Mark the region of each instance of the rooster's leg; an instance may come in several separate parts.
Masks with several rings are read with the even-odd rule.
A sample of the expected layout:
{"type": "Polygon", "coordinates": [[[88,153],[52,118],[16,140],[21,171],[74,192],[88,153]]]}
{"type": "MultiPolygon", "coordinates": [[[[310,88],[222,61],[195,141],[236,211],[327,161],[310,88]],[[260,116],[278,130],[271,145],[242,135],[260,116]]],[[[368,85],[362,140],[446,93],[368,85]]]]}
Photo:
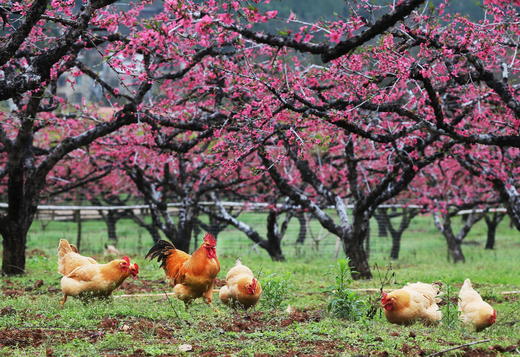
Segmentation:
{"type": "Polygon", "coordinates": [[[212,304],[213,292],[213,283],[212,285],[203,295],[204,301],[212,308],[214,312],[219,312],[219,309],[212,304]]]}
{"type": "Polygon", "coordinates": [[[67,296],[65,293],[63,297],[60,301],[60,304],[63,306],[64,305],[66,301],[68,296],[67,296]]]}
{"type": "Polygon", "coordinates": [[[204,292],[203,295],[204,300],[207,304],[211,306],[212,305],[213,291],[213,284],[212,284],[207,291],[204,292]]]}

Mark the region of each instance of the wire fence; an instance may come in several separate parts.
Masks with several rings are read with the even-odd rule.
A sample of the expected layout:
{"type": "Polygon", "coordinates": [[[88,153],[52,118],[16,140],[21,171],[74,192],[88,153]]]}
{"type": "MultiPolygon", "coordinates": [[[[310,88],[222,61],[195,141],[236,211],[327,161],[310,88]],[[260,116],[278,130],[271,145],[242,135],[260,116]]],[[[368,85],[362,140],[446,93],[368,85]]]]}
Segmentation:
{"type": "MultiPolygon", "coordinates": [[[[35,221],[29,232],[27,247],[29,251],[36,249],[51,251],[55,249],[60,238],[65,238],[74,243],[80,240],[81,250],[87,254],[100,255],[105,251],[107,244],[115,244],[108,237],[107,223],[102,218],[109,211],[131,211],[147,222],[151,221],[148,206],[144,205],[126,206],[59,206],[41,205],[38,209],[35,221]]],[[[334,259],[342,255],[342,245],[338,238],[323,228],[308,212],[305,216],[305,237],[301,237],[301,221],[295,218],[290,220],[281,244],[283,253],[287,258],[326,257],[334,259]]],[[[371,221],[370,234],[366,249],[371,256],[389,256],[392,242],[388,224],[399,226],[400,212],[404,209],[419,208],[416,206],[385,205],[380,207],[393,214],[391,221],[377,219],[380,210],[371,221]]],[[[144,255],[154,242],[147,230],[130,219],[124,218],[116,222],[117,249],[124,253],[144,255]]],[[[230,225],[218,234],[218,247],[219,255],[241,256],[248,255],[267,255],[264,249],[253,243],[244,233],[230,225]]],[[[414,250],[424,246],[424,239],[444,240],[434,225],[432,215],[426,214],[413,218],[409,227],[403,234],[402,251],[407,254],[414,254],[414,250]]],[[[238,217],[265,238],[267,233],[267,204],[252,204],[238,217]]],[[[481,222],[478,230],[466,240],[481,245],[485,243],[485,228],[481,222]]],[[[201,243],[202,229],[195,230],[190,246],[193,251],[201,243]]],[[[174,220],[179,205],[170,204],[168,210],[174,220]]],[[[226,202],[226,206],[235,207],[242,203],[226,202]]],[[[205,222],[209,222],[209,218],[204,214],[198,217],[205,222]]],[[[505,211],[500,208],[488,211],[505,211]]],[[[6,204],[0,204],[0,209],[5,208],[6,204]]],[[[471,211],[464,211],[460,214],[467,214],[471,211]]],[[[330,215],[335,215],[331,209],[330,215]]]]}

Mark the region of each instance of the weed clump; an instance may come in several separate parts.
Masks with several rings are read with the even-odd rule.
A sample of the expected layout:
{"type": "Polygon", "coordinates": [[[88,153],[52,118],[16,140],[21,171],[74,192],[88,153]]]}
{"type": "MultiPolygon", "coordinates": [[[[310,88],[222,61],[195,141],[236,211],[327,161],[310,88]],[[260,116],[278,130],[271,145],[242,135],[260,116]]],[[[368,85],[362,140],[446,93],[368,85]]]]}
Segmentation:
{"type": "Polygon", "coordinates": [[[347,259],[342,259],[337,261],[336,270],[335,284],[327,289],[329,296],[327,308],[328,313],[335,317],[347,319],[353,321],[357,321],[363,319],[367,316],[369,309],[369,303],[349,287],[353,281],[351,271],[347,259]]]}
{"type": "Polygon", "coordinates": [[[277,309],[281,307],[283,303],[287,298],[292,287],[290,282],[289,275],[284,275],[270,274],[262,280],[262,295],[261,299],[262,303],[262,306],[268,309],[277,309]]]}

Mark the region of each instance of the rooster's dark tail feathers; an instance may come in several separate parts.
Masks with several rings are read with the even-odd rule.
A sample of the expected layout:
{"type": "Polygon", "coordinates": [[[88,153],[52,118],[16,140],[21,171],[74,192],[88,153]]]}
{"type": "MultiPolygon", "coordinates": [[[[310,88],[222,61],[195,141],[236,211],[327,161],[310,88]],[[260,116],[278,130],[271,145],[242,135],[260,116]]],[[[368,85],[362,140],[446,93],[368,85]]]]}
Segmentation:
{"type": "Polygon", "coordinates": [[[157,261],[161,263],[161,268],[164,268],[166,264],[166,261],[171,252],[176,249],[174,245],[170,242],[164,240],[160,240],[156,242],[146,255],[145,258],[150,260],[157,259],[157,261]]]}

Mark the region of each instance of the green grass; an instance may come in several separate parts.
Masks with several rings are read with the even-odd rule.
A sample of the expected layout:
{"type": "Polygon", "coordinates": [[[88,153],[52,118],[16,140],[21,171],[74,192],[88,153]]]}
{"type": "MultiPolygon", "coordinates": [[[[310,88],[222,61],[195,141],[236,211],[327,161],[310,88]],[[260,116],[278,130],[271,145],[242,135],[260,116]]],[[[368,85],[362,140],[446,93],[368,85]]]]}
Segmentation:
{"type": "MultiPolygon", "coordinates": [[[[317,355],[345,356],[356,355],[409,355],[428,354],[470,342],[486,339],[491,341],[455,351],[452,355],[481,352],[515,355],[520,348],[520,295],[502,295],[503,291],[520,290],[520,236],[504,222],[497,231],[497,248],[493,251],[484,251],[485,225],[480,222],[466,239],[480,245],[463,245],[467,263],[454,265],[447,262],[445,244],[428,217],[418,217],[404,235],[401,257],[396,263],[389,260],[390,238],[371,237],[371,263],[375,277],[370,281],[354,281],[351,288],[380,288],[380,276],[391,263],[394,277],[388,287],[397,287],[409,282],[421,281],[426,282],[441,281],[444,285],[443,324],[430,328],[421,324],[405,327],[388,324],[380,309],[373,319],[362,319],[355,322],[334,317],[327,313],[328,294],[324,292],[336,281],[335,239],[329,236],[322,241],[318,251],[309,241],[297,254],[294,242],[299,227],[291,226],[284,246],[287,262],[272,262],[264,252],[251,249],[251,244],[240,233],[230,230],[219,236],[218,251],[222,266],[219,278],[223,278],[238,256],[256,272],[264,286],[273,281],[272,297],[260,303],[255,310],[246,314],[231,310],[216,301],[217,312],[198,301],[187,312],[179,301],[162,295],[150,297],[115,298],[111,301],[96,301],[86,305],[76,299],[69,299],[63,309],[59,305],[60,294],[55,251],[58,240],[63,237],[75,242],[75,224],[51,221],[44,231],[38,221],[34,224],[29,237],[28,248],[27,275],[2,279],[0,306],[0,356],[131,356],[204,355],[208,356],[317,355]],[[470,277],[480,292],[498,311],[498,321],[494,326],[479,333],[467,329],[457,321],[456,296],[463,279],[470,277]],[[181,352],[178,347],[183,344],[192,345],[192,352],[181,352]],[[287,284],[287,294],[279,291],[279,284],[287,284]]],[[[139,280],[126,282],[115,294],[149,292],[160,294],[169,289],[156,262],[144,261],[143,256],[150,245],[150,238],[130,222],[122,222],[118,227],[120,238],[119,248],[138,262],[141,268],[139,280]]],[[[103,260],[102,249],[106,236],[104,224],[98,222],[84,222],[82,252],[103,260]]],[[[261,230],[265,216],[252,214],[248,219],[261,230]]],[[[361,292],[362,298],[374,297],[361,292]]],[[[372,232],[378,232],[374,224],[372,232]]]]}

